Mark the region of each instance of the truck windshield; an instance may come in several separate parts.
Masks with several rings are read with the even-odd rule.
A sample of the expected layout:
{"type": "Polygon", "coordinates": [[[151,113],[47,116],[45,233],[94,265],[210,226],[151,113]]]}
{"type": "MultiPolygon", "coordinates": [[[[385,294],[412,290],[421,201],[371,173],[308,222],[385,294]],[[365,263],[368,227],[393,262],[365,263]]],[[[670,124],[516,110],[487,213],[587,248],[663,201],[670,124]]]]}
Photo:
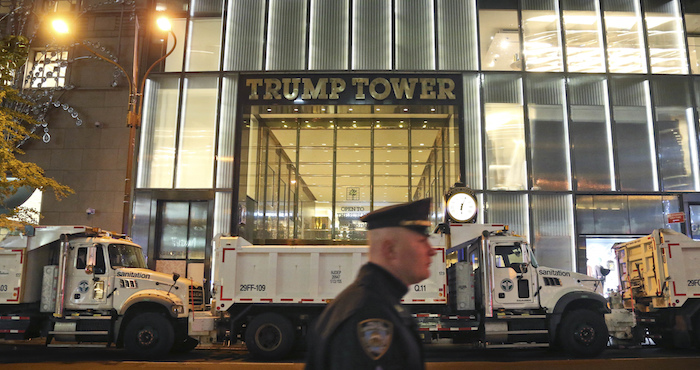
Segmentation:
{"type": "Polygon", "coordinates": [[[118,267],[137,268],[147,268],[141,249],[135,246],[118,244],[110,244],[108,248],[110,263],[112,268],[118,267]]]}

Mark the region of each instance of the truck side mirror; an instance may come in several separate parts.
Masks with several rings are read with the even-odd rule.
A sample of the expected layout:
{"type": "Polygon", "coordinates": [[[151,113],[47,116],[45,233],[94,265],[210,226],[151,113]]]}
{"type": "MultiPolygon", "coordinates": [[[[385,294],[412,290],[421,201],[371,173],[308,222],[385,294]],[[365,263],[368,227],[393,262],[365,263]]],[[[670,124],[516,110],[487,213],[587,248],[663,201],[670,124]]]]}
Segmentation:
{"type": "Polygon", "coordinates": [[[177,282],[177,281],[180,277],[181,275],[178,273],[173,273],[173,281],[176,282],[177,282]]]}

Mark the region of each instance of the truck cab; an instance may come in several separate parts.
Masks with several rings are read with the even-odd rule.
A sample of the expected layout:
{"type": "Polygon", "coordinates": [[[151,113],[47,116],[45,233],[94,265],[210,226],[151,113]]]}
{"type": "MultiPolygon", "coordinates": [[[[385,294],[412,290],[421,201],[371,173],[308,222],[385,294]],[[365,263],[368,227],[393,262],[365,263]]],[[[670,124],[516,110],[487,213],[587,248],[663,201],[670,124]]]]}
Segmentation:
{"type": "Polygon", "coordinates": [[[194,348],[198,342],[189,335],[197,332],[190,327],[195,315],[203,313],[205,308],[202,284],[175,274],[162,273],[147,269],[141,247],[125,236],[86,226],[42,226],[11,234],[0,240],[0,283],[5,289],[0,292],[0,339],[28,339],[34,337],[46,337],[47,346],[108,346],[112,344],[124,347],[133,354],[146,357],[159,357],[171,351],[186,351],[194,348]]]}

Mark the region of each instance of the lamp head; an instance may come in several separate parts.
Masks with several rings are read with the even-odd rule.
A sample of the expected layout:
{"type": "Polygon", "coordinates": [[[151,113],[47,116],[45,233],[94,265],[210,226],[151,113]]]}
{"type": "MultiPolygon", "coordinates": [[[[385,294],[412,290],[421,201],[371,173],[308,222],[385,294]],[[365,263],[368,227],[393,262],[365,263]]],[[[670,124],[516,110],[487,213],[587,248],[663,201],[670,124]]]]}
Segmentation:
{"type": "Polygon", "coordinates": [[[56,18],[58,19],[56,19],[52,20],[51,24],[53,28],[53,30],[59,34],[64,35],[69,33],[70,29],[67,22],[65,20],[56,18]]]}
{"type": "Polygon", "coordinates": [[[171,29],[171,25],[169,19],[165,16],[159,16],[157,20],[157,24],[160,29],[164,31],[170,31],[171,29]]]}

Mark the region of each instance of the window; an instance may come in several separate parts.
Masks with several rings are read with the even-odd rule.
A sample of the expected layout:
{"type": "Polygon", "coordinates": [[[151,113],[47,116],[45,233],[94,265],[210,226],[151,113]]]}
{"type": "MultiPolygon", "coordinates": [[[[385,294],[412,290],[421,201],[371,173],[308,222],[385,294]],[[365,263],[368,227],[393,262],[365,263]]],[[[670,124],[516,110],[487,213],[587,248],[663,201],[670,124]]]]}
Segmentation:
{"type": "Polygon", "coordinates": [[[600,10],[598,1],[561,0],[562,5],[565,33],[566,54],[568,67],[568,72],[583,72],[592,73],[605,71],[602,35],[600,24],[600,10]]]}
{"type": "Polygon", "coordinates": [[[25,81],[25,88],[53,88],[65,86],[65,82],[68,51],[41,51],[37,50],[33,52],[33,56],[27,66],[25,81]]]}
{"type": "Polygon", "coordinates": [[[536,72],[548,71],[555,72],[563,70],[562,53],[560,41],[561,28],[560,23],[560,17],[557,0],[522,0],[522,16],[524,47],[524,52],[527,71],[536,72]]]}

